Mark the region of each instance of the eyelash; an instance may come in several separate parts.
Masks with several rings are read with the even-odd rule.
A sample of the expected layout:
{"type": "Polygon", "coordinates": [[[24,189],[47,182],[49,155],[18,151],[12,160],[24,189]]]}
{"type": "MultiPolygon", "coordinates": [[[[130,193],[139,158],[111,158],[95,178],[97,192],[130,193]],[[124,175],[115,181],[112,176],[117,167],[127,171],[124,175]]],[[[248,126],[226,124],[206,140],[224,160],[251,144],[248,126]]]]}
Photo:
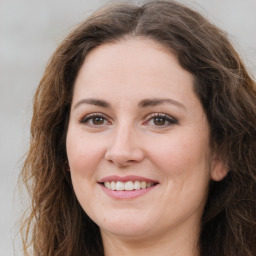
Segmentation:
{"type": "MultiPolygon", "coordinates": [[[[157,127],[158,129],[165,128],[178,123],[176,119],[166,114],[162,113],[154,113],[149,115],[145,118],[146,120],[147,121],[143,122],[143,125],[147,125],[148,124],[151,126],[157,127]],[[162,119],[163,122],[164,120],[164,124],[159,126],[154,123],[155,124],[149,124],[150,122],[155,120],[158,118],[162,119]],[[167,125],[166,123],[167,121],[167,125]]],[[[107,124],[105,123],[106,121],[108,125],[112,123],[109,121],[109,117],[101,113],[93,113],[87,115],[80,120],[80,123],[88,125],[90,127],[101,127],[107,124]],[[100,124],[97,124],[91,123],[96,120],[96,118],[100,118],[104,123],[100,124]]]]}
{"type": "Polygon", "coordinates": [[[162,113],[153,113],[146,117],[147,121],[142,124],[147,124],[151,121],[153,121],[157,119],[158,118],[162,119],[164,122],[164,124],[159,126],[155,124],[155,123],[150,126],[153,126],[159,128],[157,129],[165,128],[178,123],[176,119],[166,114],[162,113]],[[167,125],[166,123],[167,121],[167,125]]]}
{"type": "Polygon", "coordinates": [[[109,118],[101,113],[91,113],[93,114],[89,114],[82,118],[80,121],[81,124],[87,124],[87,125],[92,127],[101,126],[105,124],[96,125],[98,124],[89,123],[90,121],[93,122],[96,118],[100,118],[103,119],[103,122],[108,121],[109,124],[110,122],[108,120],[109,118]]]}

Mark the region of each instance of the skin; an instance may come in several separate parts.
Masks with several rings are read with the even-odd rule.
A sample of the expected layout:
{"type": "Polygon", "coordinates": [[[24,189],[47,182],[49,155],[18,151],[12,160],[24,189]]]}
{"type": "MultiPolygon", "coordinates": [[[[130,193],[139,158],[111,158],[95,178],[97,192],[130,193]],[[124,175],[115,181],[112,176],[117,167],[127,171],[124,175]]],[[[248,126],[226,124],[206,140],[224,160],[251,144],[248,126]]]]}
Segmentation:
{"type": "Polygon", "coordinates": [[[146,39],[133,38],[113,43],[103,44],[89,53],[76,78],[66,143],[72,181],[76,195],[83,209],[100,228],[105,254],[113,256],[118,255],[200,255],[197,245],[200,221],[207,197],[207,192],[210,179],[221,180],[226,174],[224,166],[212,152],[209,146],[209,137],[210,129],[206,116],[198,98],[193,91],[193,76],[179,65],[176,57],[156,42],[146,39]],[[130,199],[118,199],[108,196],[102,189],[99,180],[110,175],[126,176],[135,175],[157,181],[158,185],[144,195],[130,199]],[[143,106],[142,101],[167,98],[172,100],[154,104],[150,103],[143,106]],[[87,102],[91,98],[104,101],[105,105],[98,102],[87,102]],[[169,117],[161,116],[159,120],[154,116],[160,114],[169,117]]]}

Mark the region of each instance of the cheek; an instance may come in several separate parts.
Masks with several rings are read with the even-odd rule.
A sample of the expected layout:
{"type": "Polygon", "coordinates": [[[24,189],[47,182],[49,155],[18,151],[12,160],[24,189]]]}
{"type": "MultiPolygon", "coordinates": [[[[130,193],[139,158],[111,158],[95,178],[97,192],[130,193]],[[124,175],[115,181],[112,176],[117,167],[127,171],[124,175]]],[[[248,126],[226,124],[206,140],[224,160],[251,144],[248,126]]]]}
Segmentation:
{"type": "Polygon", "coordinates": [[[94,143],[90,143],[90,137],[87,138],[76,130],[69,129],[67,136],[66,143],[66,147],[67,153],[70,169],[71,178],[74,190],[78,200],[85,211],[85,206],[91,203],[91,198],[94,198],[93,192],[93,188],[95,185],[95,180],[96,170],[101,158],[101,154],[99,144],[94,139],[94,143]]]}
{"type": "Polygon", "coordinates": [[[183,136],[174,136],[171,138],[159,141],[155,147],[151,147],[150,153],[150,157],[153,161],[155,166],[159,172],[159,174],[166,185],[166,194],[171,196],[175,201],[175,198],[179,198],[183,201],[189,198],[193,201],[196,200],[200,200],[206,195],[210,177],[210,158],[209,149],[207,141],[207,137],[203,137],[199,141],[200,136],[183,133],[183,136]]]}
{"type": "Polygon", "coordinates": [[[102,143],[100,141],[93,139],[93,140],[88,136],[84,136],[83,134],[79,134],[79,132],[73,132],[71,128],[67,135],[66,146],[67,144],[67,153],[71,172],[77,173],[81,176],[85,176],[92,175],[97,165],[101,160],[103,155],[104,155],[102,143]]]}
{"type": "Polygon", "coordinates": [[[209,149],[208,144],[206,139],[199,140],[193,137],[197,135],[187,136],[183,133],[182,135],[175,134],[172,136],[168,136],[164,137],[160,140],[158,139],[157,143],[150,143],[155,145],[148,146],[148,153],[151,159],[153,159],[156,164],[162,166],[165,170],[173,169],[170,167],[177,167],[176,170],[183,169],[187,169],[186,167],[190,168],[197,167],[200,165],[208,166],[209,158],[209,149]]]}

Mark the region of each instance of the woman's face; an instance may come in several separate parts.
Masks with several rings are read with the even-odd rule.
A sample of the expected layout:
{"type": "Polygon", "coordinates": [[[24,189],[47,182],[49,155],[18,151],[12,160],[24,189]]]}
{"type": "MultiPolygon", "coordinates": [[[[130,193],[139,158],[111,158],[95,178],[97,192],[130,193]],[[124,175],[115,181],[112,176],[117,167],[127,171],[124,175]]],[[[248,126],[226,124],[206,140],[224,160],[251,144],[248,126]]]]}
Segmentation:
{"type": "Polygon", "coordinates": [[[175,56],[168,52],[158,44],[152,41],[144,39],[130,39],[114,43],[105,44],[95,49],[87,56],[75,82],[74,92],[66,143],[72,181],[76,195],[83,209],[94,222],[99,225],[103,238],[114,236],[127,239],[147,239],[164,236],[173,236],[179,234],[188,235],[195,232],[199,226],[200,221],[207,195],[208,184],[211,177],[218,177],[219,166],[211,153],[209,145],[209,126],[203,109],[193,90],[193,76],[180,66],[175,56]]]}

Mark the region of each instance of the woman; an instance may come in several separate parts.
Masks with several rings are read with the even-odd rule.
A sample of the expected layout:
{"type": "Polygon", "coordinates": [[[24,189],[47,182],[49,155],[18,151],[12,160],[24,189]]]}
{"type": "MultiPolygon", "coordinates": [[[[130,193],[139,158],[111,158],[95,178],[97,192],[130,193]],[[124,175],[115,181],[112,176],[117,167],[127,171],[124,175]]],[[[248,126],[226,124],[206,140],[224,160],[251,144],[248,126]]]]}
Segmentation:
{"type": "Polygon", "coordinates": [[[256,118],[256,98],[255,83],[249,75],[238,55],[226,38],[225,34],[193,10],[173,1],[155,0],[139,6],[129,3],[110,4],[96,12],[69,35],[57,49],[48,65],[35,95],[31,133],[31,145],[22,171],[23,179],[31,194],[32,204],[29,215],[24,221],[22,227],[25,255],[30,244],[33,248],[34,255],[203,255],[247,256],[256,254],[256,206],[255,202],[256,180],[255,158],[256,118]]]}

